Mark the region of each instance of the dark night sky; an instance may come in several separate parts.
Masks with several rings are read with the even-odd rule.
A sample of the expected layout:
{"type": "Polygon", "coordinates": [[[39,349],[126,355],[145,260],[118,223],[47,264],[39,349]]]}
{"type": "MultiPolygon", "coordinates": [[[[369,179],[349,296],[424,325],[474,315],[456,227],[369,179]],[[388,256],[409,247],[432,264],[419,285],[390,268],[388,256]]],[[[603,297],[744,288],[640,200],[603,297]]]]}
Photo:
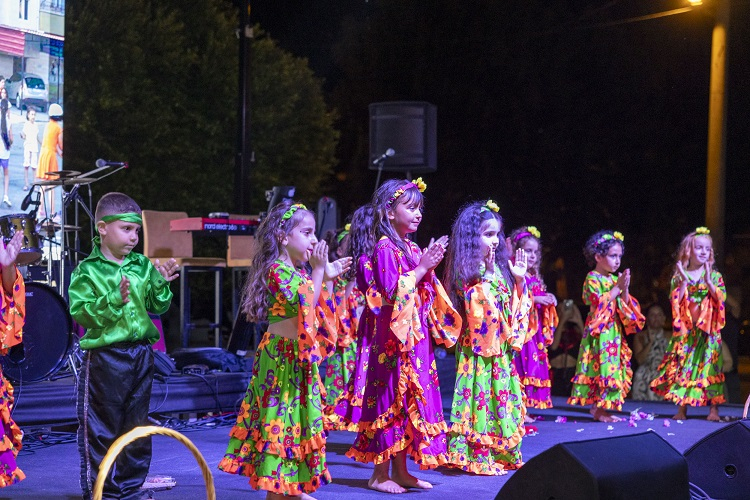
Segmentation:
{"type": "MultiPolygon", "coordinates": [[[[629,252],[642,268],[641,286],[652,280],[668,262],[680,235],[703,223],[710,54],[713,19],[709,0],[703,10],[638,23],[593,27],[607,22],[685,6],[686,2],[642,0],[602,1],[568,0],[552,8],[544,2],[476,2],[474,7],[445,0],[426,4],[420,22],[385,15],[390,1],[328,0],[310,2],[253,0],[251,18],[291,53],[307,58],[314,72],[325,79],[330,102],[342,112],[339,178],[346,179],[345,189],[330,194],[339,198],[343,215],[368,198],[375,180],[366,167],[366,154],[352,129],[367,129],[367,99],[359,95],[358,112],[345,108],[357,99],[341,100],[342,88],[357,80],[352,67],[342,67],[340,54],[350,48],[340,46],[342,21],[355,18],[367,43],[416,52],[383,59],[362,58],[362,78],[372,85],[369,102],[396,100],[425,100],[438,105],[438,172],[425,177],[430,186],[425,227],[427,234],[444,232],[458,207],[470,198],[498,197],[509,228],[530,222],[541,227],[550,257],[563,256],[577,274],[585,272],[579,250],[586,235],[603,227],[613,227],[631,235],[629,252]],[[536,33],[524,47],[523,65],[506,54],[505,68],[492,68],[491,50],[501,53],[515,42],[514,25],[502,25],[504,14],[536,25],[516,28],[536,33]],[[429,42],[442,44],[444,61],[430,53],[429,42]],[[414,46],[427,39],[423,56],[414,46]],[[484,44],[475,31],[489,34],[484,44]]],[[[727,183],[727,247],[739,256],[748,241],[737,236],[750,234],[749,185],[745,172],[750,161],[747,114],[750,110],[750,1],[733,1],[728,56],[727,183]]],[[[748,266],[734,268],[729,281],[747,281],[748,266]]]]}

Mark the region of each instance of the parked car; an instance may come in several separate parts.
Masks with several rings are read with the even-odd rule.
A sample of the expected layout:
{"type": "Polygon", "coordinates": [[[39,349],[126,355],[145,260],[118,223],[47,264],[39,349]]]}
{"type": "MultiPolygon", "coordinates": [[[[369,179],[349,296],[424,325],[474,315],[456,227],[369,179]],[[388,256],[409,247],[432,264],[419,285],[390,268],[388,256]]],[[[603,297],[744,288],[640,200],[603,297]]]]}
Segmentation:
{"type": "Polygon", "coordinates": [[[48,103],[48,89],[40,75],[29,73],[24,73],[16,72],[11,77],[6,80],[6,87],[8,91],[8,97],[15,105],[19,110],[26,109],[29,105],[33,105],[37,110],[43,112],[47,109],[48,103]]]}

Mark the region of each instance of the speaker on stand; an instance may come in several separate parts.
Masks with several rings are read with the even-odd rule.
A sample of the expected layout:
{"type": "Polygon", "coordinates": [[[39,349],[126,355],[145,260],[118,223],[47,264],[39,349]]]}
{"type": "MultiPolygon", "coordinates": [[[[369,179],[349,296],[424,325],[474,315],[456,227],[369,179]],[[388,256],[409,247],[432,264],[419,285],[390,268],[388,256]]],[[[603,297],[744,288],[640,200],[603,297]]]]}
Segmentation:
{"type": "Polygon", "coordinates": [[[394,101],[369,104],[370,122],[370,154],[369,169],[379,171],[375,189],[379,186],[381,171],[404,172],[409,180],[412,173],[425,173],[437,171],[437,109],[435,105],[421,101],[394,101]]]}

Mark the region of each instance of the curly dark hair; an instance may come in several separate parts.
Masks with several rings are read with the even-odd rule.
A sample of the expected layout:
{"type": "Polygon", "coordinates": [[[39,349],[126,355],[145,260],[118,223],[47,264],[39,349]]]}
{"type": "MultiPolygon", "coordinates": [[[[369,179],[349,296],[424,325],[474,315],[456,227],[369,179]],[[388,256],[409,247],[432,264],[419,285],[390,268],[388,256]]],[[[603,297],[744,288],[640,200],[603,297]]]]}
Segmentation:
{"type": "Polygon", "coordinates": [[[615,238],[613,230],[601,230],[589,237],[583,248],[583,253],[588,265],[592,268],[596,266],[596,261],[595,256],[598,255],[603,256],[607,254],[610,248],[619,243],[624,254],[625,248],[624,243],[622,240],[615,238]]]}
{"type": "Polygon", "coordinates": [[[268,276],[271,267],[281,254],[281,242],[302,220],[306,214],[314,215],[310,210],[299,208],[282,224],[282,217],[295,202],[285,201],[275,206],[261,222],[255,234],[258,250],[252,261],[242,292],[241,309],[249,322],[262,322],[267,320],[270,290],[268,284],[268,276]]]}
{"type": "Polygon", "coordinates": [[[491,220],[497,220],[500,228],[499,239],[499,244],[495,252],[495,264],[501,271],[509,288],[513,290],[515,286],[515,280],[510,271],[508,264],[510,253],[505,243],[505,237],[503,233],[503,220],[499,213],[486,209],[485,202],[471,202],[461,208],[453,224],[451,235],[445,259],[445,268],[443,282],[455,307],[465,316],[463,303],[459,298],[459,291],[463,284],[470,284],[478,282],[481,278],[480,273],[480,266],[484,257],[481,253],[480,246],[480,235],[486,223],[491,220]]]}

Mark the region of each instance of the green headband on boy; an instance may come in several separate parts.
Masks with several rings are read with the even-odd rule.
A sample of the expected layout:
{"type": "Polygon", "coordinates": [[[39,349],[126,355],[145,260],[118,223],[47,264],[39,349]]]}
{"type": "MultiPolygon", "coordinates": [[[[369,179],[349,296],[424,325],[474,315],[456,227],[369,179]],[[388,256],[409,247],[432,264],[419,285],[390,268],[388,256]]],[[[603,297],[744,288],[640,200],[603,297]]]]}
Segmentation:
{"type": "Polygon", "coordinates": [[[136,223],[137,224],[142,225],[142,218],[140,214],[133,212],[128,212],[124,213],[102,216],[101,221],[108,223],[113,222],[118,220],[126,222],[136,223]]]}

